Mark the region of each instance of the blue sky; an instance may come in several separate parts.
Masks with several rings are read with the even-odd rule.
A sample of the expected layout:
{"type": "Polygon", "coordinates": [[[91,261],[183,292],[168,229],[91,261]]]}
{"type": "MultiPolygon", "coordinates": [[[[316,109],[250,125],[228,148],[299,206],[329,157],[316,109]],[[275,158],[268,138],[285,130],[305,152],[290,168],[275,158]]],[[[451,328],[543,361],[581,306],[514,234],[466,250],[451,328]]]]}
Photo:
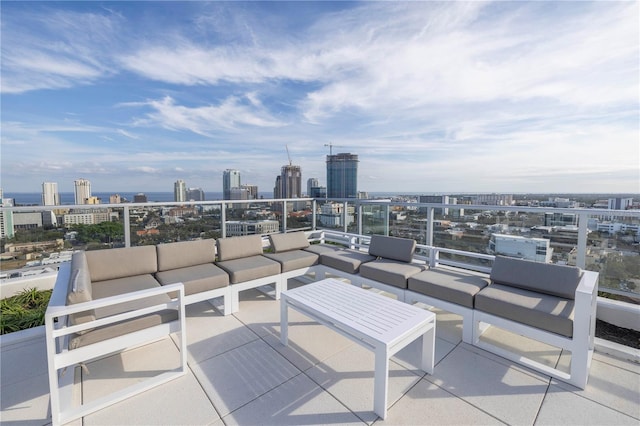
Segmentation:
{"type": "Polygon", "coordinates": [[[359,189],[364,191],[461,192],[640,192],[640,65],[639,2],[164,2],[1,2],[1,186],[7,192],[38,192],[43,181],[58,182],[60,191],[71,191],[74,178],[89,178],[94,191],[171,191],[176,179],[211,192],[221,192],[223,169],[240,169],[243,183],[258,184],[260,192],[270,192],[282,165],[288,164],[287,146],[293,163],[302,167],[303,180],[314,177],[325,185],[325,157],[334,143],[333,151],[359,154],[359,189]]]}

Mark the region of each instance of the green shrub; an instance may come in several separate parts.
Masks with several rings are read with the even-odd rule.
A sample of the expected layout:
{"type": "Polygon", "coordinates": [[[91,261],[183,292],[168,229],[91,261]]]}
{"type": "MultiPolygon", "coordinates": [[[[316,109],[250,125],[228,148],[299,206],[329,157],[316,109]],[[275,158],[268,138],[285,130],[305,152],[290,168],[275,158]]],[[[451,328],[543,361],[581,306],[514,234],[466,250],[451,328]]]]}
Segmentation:
{"type": "Polygon", "coordinates": [[[20,293],[14,296],[0,300],[0,334],[5,334],[30,328],[44,325],[44,316],[51,294],[52,290],[38,290],[33,288],[31,289],[25,289],[20,293]]]}

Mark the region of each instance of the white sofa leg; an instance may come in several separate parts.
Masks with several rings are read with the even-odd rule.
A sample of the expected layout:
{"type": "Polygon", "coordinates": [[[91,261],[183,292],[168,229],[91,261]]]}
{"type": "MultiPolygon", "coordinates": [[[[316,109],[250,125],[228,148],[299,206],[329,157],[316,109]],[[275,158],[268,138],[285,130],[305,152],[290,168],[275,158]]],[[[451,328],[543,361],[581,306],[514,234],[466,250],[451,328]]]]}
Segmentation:
{"type": "Polygon", "coordinates": [[[470,312],[462,314],[463,320],[462,341],[469,344],[473,343],[474,330],[473,311],[468,311],[470,312]]]}
{"type": "MultiPolygon", "coordinates": [[[[239,291],[233,290],[230,293],[231,307],[231,313],[234,313],[239,311],[239,291]]],[[[225,304],[225,313],[226,311],[226,302],[225,304]]]]}

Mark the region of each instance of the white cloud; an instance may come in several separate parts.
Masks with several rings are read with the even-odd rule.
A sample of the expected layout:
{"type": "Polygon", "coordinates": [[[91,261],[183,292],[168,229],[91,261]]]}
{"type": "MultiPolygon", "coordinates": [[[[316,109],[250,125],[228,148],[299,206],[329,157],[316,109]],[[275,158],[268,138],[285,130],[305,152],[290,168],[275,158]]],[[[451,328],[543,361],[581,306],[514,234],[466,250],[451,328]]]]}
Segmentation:
{"type": "MultiPolygon", "coordinates": [[[[338,150],[359,153],[363,190],[391,190],[403,186],[417,190],[435,185],[432,190],[508,190],[512,188],[592,188],[605,181],[610,188],[638,188],[638,103],[640,50],[638,46],[638,2],[369,2],[314,4],[321,12],[301,18],[243,4],[190,3],[181,8],[179,19],[159,14],[145,3],[136,3],[150,18],[138,24],[114,2],[113,11],[88,13],[62,11],[46,4],[41,10],[11,13],[16,4],[3,5],[2,92],[34,102],[34,108],[20,117],[3,99],[3,176],[31,173],[44,175],[62,165],[111,177],[110,184],[131,182],[130,176],[156,175],[168,180],[178,177],[219,176],[224,168],[234,167],[248,172],[251,180],[268,190],[286,157],[285,144],[306,176],[324,177],[325,144],[332,141],[338,150]],[[59,91],[48,98],[45,90],[28,99],[29,90],[75,87],[76,92],[59,91]],[[21,150],[38,142],[40,149],[25,160],[21,150]],[[60,120],[59,104],[75,114],[73,120],[60,120]],[[57,107],[37,109],[41,99],[57,107]],[[99,159],[96,165],[83,158],[99,159]]],[[[307,5],[295,3],[284,9],[305,11],[307,5]]],[[[158,179],[147,179],[147,184],[167,186],[158,179]]]]}
{"type": "Polygon", "coordinates": [[[269,127],[280,127],[286,124],[270,115],[271,114],[260,105],[254,93],[246,97],[231,96],[227,98],[217,106],[211,105],[196,107],[189,107],[182,105],[177,105],[174,99],[168,96],[161,99],[149,101],[145,104],[154,111],[147,113],[144,118],[138,119],[133,124],[137,126],[160,126],[170,130],[189,131],[202,135],[207,136],[216,131],[232,131],[242,126],[269,127]]]}

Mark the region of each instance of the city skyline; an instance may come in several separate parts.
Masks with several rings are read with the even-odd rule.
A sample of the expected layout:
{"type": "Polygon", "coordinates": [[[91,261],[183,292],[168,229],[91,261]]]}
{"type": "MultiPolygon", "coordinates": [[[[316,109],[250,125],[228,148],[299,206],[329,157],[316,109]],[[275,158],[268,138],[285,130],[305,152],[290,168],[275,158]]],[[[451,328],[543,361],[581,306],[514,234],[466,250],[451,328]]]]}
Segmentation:
{"type": "Polygon", "coordinates": [[[234,169],[266,193],[288,158],[302,169],[302,181],[315,177],[326,186],[326,155],[347,152],[359,155],[358,191],[376,192],[640,193],[640,172],[638,2],[214,2],[6,2],[2,11],[1,186],[8,192],[39,192],[43,182],[57,182],[60,193],[73,191],[73,180],[83,176],[101,193],[132,188],[141,192],[169,191],[178,178],[207,191],[221,191],[223,170],[234,169]]]}

